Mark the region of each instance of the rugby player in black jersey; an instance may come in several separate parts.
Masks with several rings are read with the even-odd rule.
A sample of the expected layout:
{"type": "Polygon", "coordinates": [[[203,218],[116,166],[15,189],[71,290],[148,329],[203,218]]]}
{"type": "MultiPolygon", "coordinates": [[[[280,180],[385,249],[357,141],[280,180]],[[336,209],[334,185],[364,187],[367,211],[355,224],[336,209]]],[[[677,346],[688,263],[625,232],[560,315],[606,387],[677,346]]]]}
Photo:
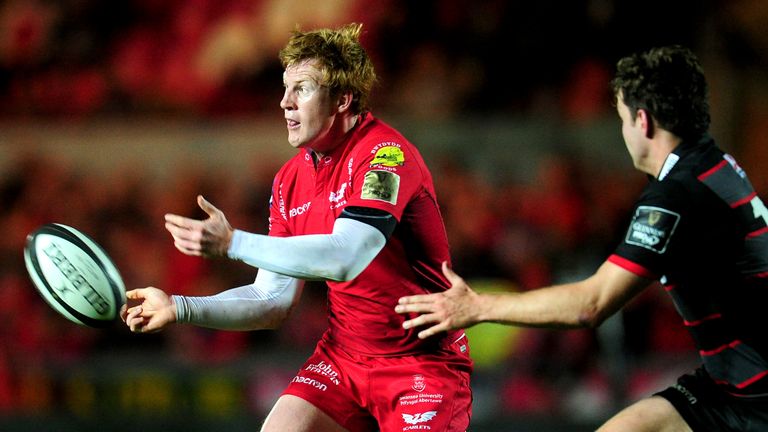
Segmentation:
{"type": "Polygon", "coordinates": [[[524,326],[569,328],[598,326],[657,279],[671,297],[697,347],[702,364],[668,388],[629,406],[608,420],[598,431],[768,431],[768,338],[765,331],[765,310],[768,305],[768,210],[733,157],[722,151],[708,134],[710,119],[706,80],[698,60],[690,50],[679,46],[666,46],[629,56],[618,62],[616,75],[611,83],[627,149],[636,168],[652,178],[635,205],[633,217],[619,245],[592,276],[578,282],[552,286],[521,293],[485,294],[476,293],[446,265],[442,266],[453,287],[443,293],[403,297],[396,308],[399,313],[417,312],[421,315],[404,322],[404,328],[422,327],[420,338],[486,321],[524,326]]]}

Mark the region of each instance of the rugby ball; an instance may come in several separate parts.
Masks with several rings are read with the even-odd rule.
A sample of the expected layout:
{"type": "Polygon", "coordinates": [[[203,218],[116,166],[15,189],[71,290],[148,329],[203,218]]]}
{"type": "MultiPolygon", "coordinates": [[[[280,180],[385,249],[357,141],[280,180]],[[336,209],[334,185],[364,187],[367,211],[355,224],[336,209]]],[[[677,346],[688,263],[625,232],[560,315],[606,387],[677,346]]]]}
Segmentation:
{"type": "Polygon", "coordinates": [[[75,228],[61,224],[45,224],[28,235],[24,251],[25,264],[31,279],[39,293],[52,308],[71,321],[81,325],[93,327],[105,327],[117,318],[121,307],[126,301],[124,283],[114,263],[104,250],[92,239],[75,228]]]}

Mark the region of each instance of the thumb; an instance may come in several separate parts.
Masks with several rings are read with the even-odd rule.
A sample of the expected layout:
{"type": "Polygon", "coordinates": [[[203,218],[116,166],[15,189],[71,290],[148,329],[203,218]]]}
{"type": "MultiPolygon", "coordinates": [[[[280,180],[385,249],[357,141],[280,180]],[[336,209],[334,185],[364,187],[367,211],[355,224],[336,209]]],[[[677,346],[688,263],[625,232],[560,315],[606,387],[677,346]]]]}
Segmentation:
{"type": "Polygon", "coordinates": [[[450,268],[447,261],[443,261],[442,265],[442,269],[443,273],[448,280],[453,285],[455,285],[462,282],[464,280],[450,268]]]}
{"type": "Polygon", "coordinates": [[[201,195],[197,195],[197,202],[200,208],[204,211],[210,216],[214,216],[219,213],[219,209],[214,206],[201,195]]]}
{"type": "Polygon", "coordinates": [[[140,289],[135,289],[126,291],[126,298],[130,300],[140,300],[144,299],[144,294],[146,290],[144,289],[138,288],[140,289]]]}

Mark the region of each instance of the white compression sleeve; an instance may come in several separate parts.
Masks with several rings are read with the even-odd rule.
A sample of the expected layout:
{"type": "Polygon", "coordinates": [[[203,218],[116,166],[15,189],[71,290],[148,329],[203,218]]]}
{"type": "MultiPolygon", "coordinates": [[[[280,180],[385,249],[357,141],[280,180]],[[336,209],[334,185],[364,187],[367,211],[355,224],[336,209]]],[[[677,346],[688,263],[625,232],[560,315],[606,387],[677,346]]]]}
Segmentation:
{"type": "Polygon", "coordinates": [[[194,297],[174,295],[173,298],[176,305],[177,322],[193,324],[204,327],[226,330],[252,330],[278,327],[289,314],[293,306],[298,302],[305,281],[260,269],[253,284],[230,289],[213,296],[194,297]]]}
{"type": "Polygon", "coordinates": [[[288,237],[276,237],[249,233],[238,230],[234,233],[228,253],[229,258],[240,260],[252,266],[303,279],[343,281],[351,280],[363,271],[383,248],[386,242],[384,235],[375,227],[350,218],[340,218],[335,221],[332,234],[305,235],[288,237]]]}

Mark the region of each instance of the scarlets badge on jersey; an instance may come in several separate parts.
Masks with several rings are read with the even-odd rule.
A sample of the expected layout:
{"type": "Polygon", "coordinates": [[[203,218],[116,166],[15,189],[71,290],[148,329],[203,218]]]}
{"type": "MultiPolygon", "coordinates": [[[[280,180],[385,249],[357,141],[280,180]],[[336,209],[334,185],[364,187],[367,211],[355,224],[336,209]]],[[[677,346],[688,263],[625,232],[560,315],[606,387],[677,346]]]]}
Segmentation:
{"type": "Polygon", "coordinates": [[[680,219],[680,214],[662,208],[650,206],[639,206],[636,211],[625,239],[626,243],[648,249],[660,254],[665,252],[671,237],[680,219]]]}

